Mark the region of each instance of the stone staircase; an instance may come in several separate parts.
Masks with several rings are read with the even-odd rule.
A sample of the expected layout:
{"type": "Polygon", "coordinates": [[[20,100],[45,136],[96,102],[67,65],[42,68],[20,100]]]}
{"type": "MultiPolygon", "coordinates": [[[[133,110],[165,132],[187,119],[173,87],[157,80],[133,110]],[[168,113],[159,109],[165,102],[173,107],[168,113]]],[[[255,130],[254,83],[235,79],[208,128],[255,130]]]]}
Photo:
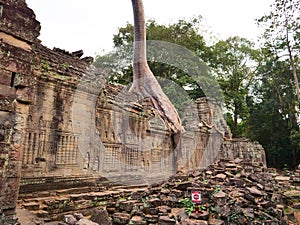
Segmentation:
{"type": "Polygon", "coordinates": [[[90,185],[79,185],[68,188],[52,189],[46,191],[42,190],[31,192],[21,189],[18,202],[18,207],[21,209],[25,209],[31,212],[39,218],[46,222],[61,220],[64,215],[76,212],[80,212],[88,216],[92,209],[98,206],[105,205],[110,202],[115,202],[122,198],[126,198],[131,192],[145,192],[147,185],[143,185],[123,186],[114,184],[107,182],[101,182],[95,182],[90,185]]]}

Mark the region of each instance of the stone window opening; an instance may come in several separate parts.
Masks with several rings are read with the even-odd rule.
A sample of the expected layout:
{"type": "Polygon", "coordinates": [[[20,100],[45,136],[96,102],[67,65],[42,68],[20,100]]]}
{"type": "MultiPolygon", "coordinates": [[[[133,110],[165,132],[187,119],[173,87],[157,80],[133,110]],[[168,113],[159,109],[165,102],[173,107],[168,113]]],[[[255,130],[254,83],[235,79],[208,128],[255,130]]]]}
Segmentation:
{"type": "MultiPolygon", "coordinates": [[[[14,83],[16,75],[16,72],[12,72],[11,77],[10,87],[14,87],[14,83]]],[[[0,7],[1,7],[1,6],[0,5],[0,7]]],[[[0,10],[1,11],[1,8],[0,10]]],[[[1,15],[1,12],[0,13],[1,15]]]]}
{"type": "Polygon", "coordinates": [[[125,171],[136,171],[138,166],[138,148],[136,147],[131,148],[125,147],[124,151],[125,155],[125,171]]]}

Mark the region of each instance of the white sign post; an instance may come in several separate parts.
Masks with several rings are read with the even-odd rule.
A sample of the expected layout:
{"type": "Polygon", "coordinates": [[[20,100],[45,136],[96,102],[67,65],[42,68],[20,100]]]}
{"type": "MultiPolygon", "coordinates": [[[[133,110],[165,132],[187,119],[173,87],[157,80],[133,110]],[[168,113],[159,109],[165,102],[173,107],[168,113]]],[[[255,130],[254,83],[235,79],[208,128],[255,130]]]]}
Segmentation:
{"type": "Polygon", "coordinates": [[[192,202],[195,203],[195,212],[198,213],[199,211],[198,203],[199,205],[201,202],[201,191],[192,191],[191,194],[192,202]]]}
{"type": "Polygon", "coordinates": [[[201,191],[193,191],[191,192],[192,202],[198,204],[196,203],[201,203],[201,191]]]}

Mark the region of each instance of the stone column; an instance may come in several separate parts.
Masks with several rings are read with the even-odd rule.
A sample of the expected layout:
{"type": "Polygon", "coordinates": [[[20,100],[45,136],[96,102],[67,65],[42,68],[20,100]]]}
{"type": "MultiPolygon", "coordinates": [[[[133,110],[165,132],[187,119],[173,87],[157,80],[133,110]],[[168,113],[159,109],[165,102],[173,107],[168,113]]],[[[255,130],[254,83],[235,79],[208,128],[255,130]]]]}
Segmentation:
{"type": "Polygon", "coordinates": [[[1,217],[3,217],[3,209],[6,192],[6,176],[8,163],[8,159],[9,145],[8,141],[11,125],[11,119],[10,121],[11,112],[3,111],[0,107],[0,116],[1,120],[0,127],[0,225],[2,221],[1,217]]]}
{"type": "Polygon", "coordinates": [[[29,106],[25,104],[19,103],[18,101],[14,101],[13,103],[14,109],[14,113],[10,115],[12,115],[12,121],[10,133],[8,137],[8,143],[7,148],[8,152],[6,164],[3,179],[5,179],[3,191],[4,191],[2,198],[2,208],[3,218],[6,224],[13,224],[17,221],[16,212],[16,208],[19,190],[20,181],[21,177],[21,173],[23,154],[24,149],[25,133],[26,121],[28,113],[29,106]]]}

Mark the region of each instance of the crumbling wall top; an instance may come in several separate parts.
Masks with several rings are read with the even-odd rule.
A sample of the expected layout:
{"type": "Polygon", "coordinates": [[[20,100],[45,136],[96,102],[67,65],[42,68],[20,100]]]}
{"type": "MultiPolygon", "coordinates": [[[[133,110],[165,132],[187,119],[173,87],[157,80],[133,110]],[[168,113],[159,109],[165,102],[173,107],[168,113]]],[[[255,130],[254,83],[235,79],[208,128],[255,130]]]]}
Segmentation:
{"type": "Polygon", "coordinates": [[[4,32],[13,36],[21,39],[30,43],[33,43],[40,34],[40,23],[36,19],[36,17],[32,9],[29,8],[24,0],[0,0],[0,7],[2,8],[0,12],[0,32],[4,32]]]}

